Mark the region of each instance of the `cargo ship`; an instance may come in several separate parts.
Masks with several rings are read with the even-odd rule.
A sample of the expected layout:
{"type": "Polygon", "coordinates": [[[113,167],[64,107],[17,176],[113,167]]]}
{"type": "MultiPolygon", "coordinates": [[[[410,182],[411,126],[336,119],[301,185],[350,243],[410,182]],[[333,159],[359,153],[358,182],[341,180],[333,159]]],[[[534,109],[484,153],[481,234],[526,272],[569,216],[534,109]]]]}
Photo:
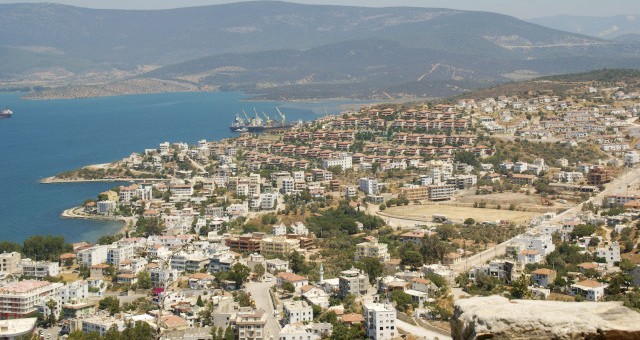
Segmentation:
{"type": "Polygon", "coordinates": [[[277,108],[276,109],[281,118],[280,121],[271,118],[263,112],[262,114],[265,119],[261,118],[254,107],[255,118],[250,118],[243,109],[243,112],[245,119],[242,119],[238,114],[229,128],[234,132],[261,132],[269,130],[286,129],[293,127],[295,124],[286,124],[286,115],[277,108]]]}
{"type": "Polygon", "coordinates": [[[13,111],[7,108],[0,110],[0,118],[11,118],[13,114],[13,111]]]}

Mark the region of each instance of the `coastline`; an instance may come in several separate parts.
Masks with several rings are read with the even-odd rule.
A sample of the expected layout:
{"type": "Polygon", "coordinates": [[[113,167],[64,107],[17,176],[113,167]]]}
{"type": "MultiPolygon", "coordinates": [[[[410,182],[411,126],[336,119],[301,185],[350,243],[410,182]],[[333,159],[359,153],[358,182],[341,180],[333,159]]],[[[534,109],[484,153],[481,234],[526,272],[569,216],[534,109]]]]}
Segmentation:
{"type": "Polygon", "coordinates": [[[133,178],[129,177],[123,178],[104,178],[94,179],[72,178],[66,179],[58,178],[55,176],[52,176],[41,179],[39,182],[42,184],[52,184],[75,183],[79,183],[102,182],[145,182],[143,181],[156,182],[167,181],[167,179],[161,178],[133,178]]]}
{"type": "Polygon", "coordinates": [[[87,215],[78,211],[83,209],[81,207],[77,206],[65,210],[59,215],[63,218],[72,219],[97,220],[98,221],[108,221],[117,222],[122,224],[122,227],[114,234],[125,234],[128,229],[129,222],[132,222],[137,219],[134,217],[117,217],[109,216],[91,215],[87,215]]]}

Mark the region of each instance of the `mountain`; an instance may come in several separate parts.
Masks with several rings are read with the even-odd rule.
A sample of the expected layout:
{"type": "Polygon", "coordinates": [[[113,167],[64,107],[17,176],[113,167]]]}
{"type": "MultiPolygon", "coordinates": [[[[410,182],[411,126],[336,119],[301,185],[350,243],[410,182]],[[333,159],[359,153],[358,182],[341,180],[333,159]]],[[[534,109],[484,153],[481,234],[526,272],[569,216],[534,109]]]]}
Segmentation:
{"type": "Polygon", "coordinates": [[[526,20],[532,23],[559,30],[605,39],[615,39],[618,37],[630,34],[640,34],[640,16],[634,15],[622,15],[606,17],[596,17],[559,15],[555,16],[537,18],[526,20]]]}
{"type": "Polygon", "coordinates": [[[516,79],[609,67],[640,68],[640,47],[632,43],[605,40],[551,29],[500,14],[433,8],[377,8],[307,5],[270,1],[257,1],[181,9],[141,11],[89,9],[49,4],[22,4],[0,5],[0,58],[5,51],[28,53],[28,58],[13,56],[9,64],[0,60],[0,74],[17,79],[30,79],[48,69],[56,70],[57,81],[65,70],[81,86],[86,79],[83,75],[114,69],[114,79],[137,78],[165,79],[210,88],[242,90],[269,98],[289,98],[405,96],[442,96],[516,79]]]}

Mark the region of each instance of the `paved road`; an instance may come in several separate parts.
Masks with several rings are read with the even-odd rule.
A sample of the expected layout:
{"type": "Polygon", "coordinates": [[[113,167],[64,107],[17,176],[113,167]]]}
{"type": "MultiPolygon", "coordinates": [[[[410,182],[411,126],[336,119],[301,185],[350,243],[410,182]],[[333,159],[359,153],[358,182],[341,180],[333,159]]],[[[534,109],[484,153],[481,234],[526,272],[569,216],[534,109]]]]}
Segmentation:
{"type": "Polygon", "coordinates": [[[245,285],[247,292],[251,295],[255,302],[257,308],[264,310],[267,314],[267,323],[265,327],[265,339],[278,339],[279,337],[280,327],[274,315],[274,310],[269,293],[271,287],[275,285],[275,277],[267,273],[266,276],[271,278],[271,282],[250,282],[245,285]]]}
{"type": "Polygon", "coordinates": [[[402,321],[398,319],[396,321],[397,328],[398,328],[405,332],[413,335],[422,339],[432,340],[433,339],[445,340],[452,339],[451,337],[429,330],[419,326],[415,326],[402,321]]]}
{"type": "MultiPolygon", "coordinates": [[[[592,197],[586,202],[590,202],[600,204],[606,195],[617,193],[625,193],[628,187],[631,187],[639,182],[640,178],[640,168],[625,168],[625,172],[608,184],[603,191],[592,197]]],[[[510,239],[496,246],[490,248],[482,252],[466,258],[460,264],[450,266],[455,272],[462,273],[467,271],[472,267],[481,265],[496,257],[506,254],[506,246],[514,239],[510,239]]],[[[578,204],[555,216],[550,222],[551,224],[560,223],[566,218],[575,216],[582,210],[582,204],[578,204]]],[[[532,232],[540,232],[543,226],[537,226],[529,230],[532,232]]]]}

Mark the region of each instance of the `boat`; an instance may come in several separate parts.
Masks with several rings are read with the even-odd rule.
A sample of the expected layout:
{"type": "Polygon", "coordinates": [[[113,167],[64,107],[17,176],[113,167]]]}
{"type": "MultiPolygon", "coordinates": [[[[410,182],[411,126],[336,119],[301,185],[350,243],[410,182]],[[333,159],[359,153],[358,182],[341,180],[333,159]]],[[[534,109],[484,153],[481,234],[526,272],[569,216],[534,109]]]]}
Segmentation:
{"type": "Polygon", "coordinates": [[[0,118],[11,118],[13,114],[13,111],[7,108],[5,108],[0,111],[0,118]]]}
{"type": "Polygon", "coordinates": [[[294,127],[294,124],[285,123],[287,117],[276,106],[276,109],[281,118],[281,122],[276,119],[272,119],[266,114],[262,112],[264,119],[260,117],[256,109],[254,107],[255,118],[250,119],[244,110],[242,111],[245,117],[244,121],[238,114],[229,128],[234,132],[254,132],[252,133],[262,132],[270,130],[286,129],[294,127]]]}
{"type": "Polygon", "coordinates": [[[231,131],[236,132],[240,132],[247,131],[246,125],[243,119],[238,115],[236,115],[236,117],[234,121],[232,123],[230,127],[229,127],[231,131]]]}

